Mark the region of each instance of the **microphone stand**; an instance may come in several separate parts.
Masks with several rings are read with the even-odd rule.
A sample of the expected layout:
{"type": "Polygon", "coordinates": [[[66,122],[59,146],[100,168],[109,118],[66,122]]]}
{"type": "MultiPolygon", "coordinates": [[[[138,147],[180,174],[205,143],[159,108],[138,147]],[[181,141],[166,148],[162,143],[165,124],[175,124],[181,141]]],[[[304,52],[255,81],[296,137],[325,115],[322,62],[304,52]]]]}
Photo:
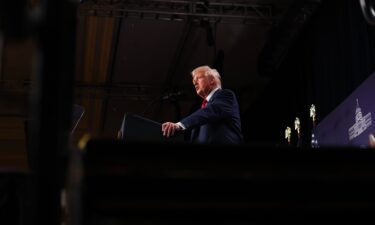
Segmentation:
{"type": "Polygon", "coordinates": [[[155,104],[159,102],[159,101],[162,102],[163,100],[163,96],[160,96],[154,99],[146,106],[142,112],[140,112],[140,115],[145,116],[145,115],[149,110],[155,106],[155,104]]]}
{"type": "Polygon", "coordinates": [[[176,120],[179,120],[181,117],[181,108],[179,104],[178,105],[177,97],[178,97],[184,94],[184,92],[182,91],[178,91],[180,92],[166,94],[156,98],[150,102],[140,114],[143,116],[145,116],[145,114],[159,102],[161,103],[162,102],[168,100],[172,102],[175,107],[176,115],[176,120]]]}

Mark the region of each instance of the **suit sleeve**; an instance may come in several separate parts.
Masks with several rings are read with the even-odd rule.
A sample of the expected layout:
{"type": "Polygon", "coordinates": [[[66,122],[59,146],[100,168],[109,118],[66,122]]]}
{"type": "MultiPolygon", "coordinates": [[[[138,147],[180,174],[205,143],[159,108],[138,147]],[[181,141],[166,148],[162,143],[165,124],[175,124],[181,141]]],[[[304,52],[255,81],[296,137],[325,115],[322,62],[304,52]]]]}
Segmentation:
{"type": "Polygon", "coordinates": [[[189,129],[209,123],[213,123],[232,117],[233,111],[235,96],[233,92],[228,90],[221,90],[216,92],[209,103],[207,104],[205,108],[197,110],[197,111],[186,117],[180,121],[188,129],[189,129]]]}

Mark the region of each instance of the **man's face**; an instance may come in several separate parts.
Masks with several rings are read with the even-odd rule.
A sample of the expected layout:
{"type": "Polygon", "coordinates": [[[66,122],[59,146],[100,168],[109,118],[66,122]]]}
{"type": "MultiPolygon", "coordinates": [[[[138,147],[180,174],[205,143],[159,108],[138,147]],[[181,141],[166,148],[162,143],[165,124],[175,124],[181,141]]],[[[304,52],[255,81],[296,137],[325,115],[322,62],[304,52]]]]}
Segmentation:
{"type": "Polygon", "coordinates": [[[204,75],[204,71],[198,71],[194,74],[193,75],[193,84],[195,88],[198,95],[203,98],[207,97],[210,92],[211,92],[213,84],[214,84],[214,79],[210,76],[206,76],[204,75]]]}

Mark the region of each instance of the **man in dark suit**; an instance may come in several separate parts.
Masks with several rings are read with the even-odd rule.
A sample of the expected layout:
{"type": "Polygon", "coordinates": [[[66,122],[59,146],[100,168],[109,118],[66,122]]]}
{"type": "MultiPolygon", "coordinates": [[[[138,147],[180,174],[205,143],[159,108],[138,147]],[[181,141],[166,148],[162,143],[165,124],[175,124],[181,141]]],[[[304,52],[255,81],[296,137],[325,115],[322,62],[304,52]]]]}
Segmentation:
{"type": "Polygon", "coordinates": [[[164,136],[168,137],[174,135],[176,131],[191,129],[191,140],[196,143],[205,144],[239,144],[243,141],[241,126],[239,107],[235,94],[230,90],[221,88],[221,78],[218,72],[208,66],[200,66],[192,71],[193,84],[194,84],[197,94],[203,98],[202,108],[184,118],[179,122],[175,123],[171,122],[166,122],[162,124],[162,131],[164,136]]]}

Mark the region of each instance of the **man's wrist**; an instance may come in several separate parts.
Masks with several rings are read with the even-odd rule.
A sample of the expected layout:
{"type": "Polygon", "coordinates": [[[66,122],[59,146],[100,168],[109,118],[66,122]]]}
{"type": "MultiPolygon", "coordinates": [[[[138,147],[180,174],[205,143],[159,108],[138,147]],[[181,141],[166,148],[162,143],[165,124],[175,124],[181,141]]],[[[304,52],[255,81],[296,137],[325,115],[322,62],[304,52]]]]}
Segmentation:
{"type": "Polygon", "coordinates": [[[181,122],[177,122],[177,124],[182,130],[186,130],[186,128],[181,122]]]}

